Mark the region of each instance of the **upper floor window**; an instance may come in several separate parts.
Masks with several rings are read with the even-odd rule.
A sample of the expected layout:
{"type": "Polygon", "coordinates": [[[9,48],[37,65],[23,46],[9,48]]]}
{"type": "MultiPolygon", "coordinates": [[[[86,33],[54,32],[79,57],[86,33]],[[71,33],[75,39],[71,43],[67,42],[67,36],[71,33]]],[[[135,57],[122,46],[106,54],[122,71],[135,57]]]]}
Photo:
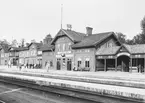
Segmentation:
{"type": "Polygon", "coordinates": [[[71,43],[68,43],[68,50],[71,50],[71,43]]]}
{"type": "Polygon", "coordinates": [[[113,43],[109,43],[109,45],[108,43],[109,47],[113,47],[113,43]]]}
{"type": "Polygon", "coordinates": [[[60,51],[60,44],[57,45],[57,50],[60,51]]]}
{"type": "Polygon", "coordinates": [[[63,44],[63,51],[65,51],[65,44],[63,44]]]}

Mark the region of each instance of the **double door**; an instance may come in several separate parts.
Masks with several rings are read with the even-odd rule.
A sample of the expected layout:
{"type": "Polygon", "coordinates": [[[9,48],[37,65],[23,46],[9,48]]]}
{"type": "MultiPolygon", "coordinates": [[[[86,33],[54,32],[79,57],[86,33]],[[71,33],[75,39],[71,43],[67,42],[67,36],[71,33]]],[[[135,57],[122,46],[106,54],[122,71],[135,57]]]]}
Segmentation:
{"type": "Polygon", "coordinates": [[[62,70],[60,69],[66,70],[67,69],[69,71],[73,70],[72,69],[72,59],[68,58],[58,58],[57,61],[56,66],[57,70],[62,70]]]}

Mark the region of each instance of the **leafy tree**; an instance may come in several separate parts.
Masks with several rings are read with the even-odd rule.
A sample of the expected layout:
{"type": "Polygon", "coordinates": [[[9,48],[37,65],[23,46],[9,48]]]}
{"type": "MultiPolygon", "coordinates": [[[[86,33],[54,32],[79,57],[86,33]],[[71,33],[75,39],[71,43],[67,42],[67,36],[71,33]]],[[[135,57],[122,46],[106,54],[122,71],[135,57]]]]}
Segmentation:
{"type": "Polygon", "coordinates": [[[16,39],[14,39],[11,44],[11,46],[16,47],[18,46],[18,43],[16,39]]]}
{"type": "Polygon", "coordinates": [[[141,22],[141,24],[142,34],[144,34],[145,36],[145,15],[141,22]]]}
{"type": "Polygon", "coordinates": [[[140,34],[139,34],[133,37],[133,43],[136,44],[141,44],[142,42],[142,38],[140,34]]]}
{"type": "Polygon", "coordinates": [[[119,32],[117,33],[116,33],[118,40],[122,43],[126,43],[126,35],[122,34],[124,33],[119,32]]]}
{"type": "Polygon", "coordinates": [[[126,40],[126,44],[133,45],[134,43],[135,42],[131,39],[132,40],[128,39],[126,40]]]}
{"type": "Polygon", "coordinates": [[[25,39],[23,37],[21,40],[21,47],[24,47],[25,45],[25,39]]]}

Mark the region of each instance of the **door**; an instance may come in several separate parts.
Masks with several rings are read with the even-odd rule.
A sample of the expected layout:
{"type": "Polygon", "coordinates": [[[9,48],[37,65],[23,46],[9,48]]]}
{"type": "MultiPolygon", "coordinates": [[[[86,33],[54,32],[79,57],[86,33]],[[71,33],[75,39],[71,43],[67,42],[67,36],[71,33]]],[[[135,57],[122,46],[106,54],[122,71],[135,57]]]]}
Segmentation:
{"type": "Polygon", "coordinates": [[[61,66],[60,59],[57,59],[57,70],[60,70],[61,66]]]}
{"type": "Polygon", "coordinates": [[[73,60],[69,59],[67,61],[67,70],[70,71],[71,71],[72,67],[72,61],[73,60]]]}

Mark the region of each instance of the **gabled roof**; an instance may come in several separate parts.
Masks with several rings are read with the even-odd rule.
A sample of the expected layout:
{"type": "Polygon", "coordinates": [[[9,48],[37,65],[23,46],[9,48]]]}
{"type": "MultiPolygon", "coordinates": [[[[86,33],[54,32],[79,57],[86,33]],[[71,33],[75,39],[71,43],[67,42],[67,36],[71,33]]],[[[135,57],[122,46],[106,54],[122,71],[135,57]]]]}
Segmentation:
{"type": "Polygon", "coordinates": [[[144,44],[130,45],[124,44],[124,46],[128,49],[131,54],[134,54],[145,53],[145,44],[144,44]]]}
{"type": "Polygon", "coordinates": [[[19,48],[17,47],[11,47],[7,50],[12,51],[19,51],[19,48]]]}
{"type": "Polygon", "coordinates": [[[62,33],[66,35],[74,42],[80,42],[86,35],[86,34],[78,32],[71,30],[61,29],[54,38],[51,43],[51,44],[55,42],[56,41],[58,37],[62,36],[63,35],[59,35],[62,33]]]}
{"type": "Polygon", "coordinates": [[[42,43],[32,42],[34,43],[30,43],[28,46],[28,49],[32,44],[36,45],[37,49],[40,50],[42,45],[44,45],[42,43]]]}
{"type": "Polygon", "coordinates": [[[127,51],[128,52],[131,54],[144,54],[145,52],[145,44],[130,45],[125,44],[121,45],[123,46],[117,46],[106,48],[104,47],[100,48],[96,51],[96,55],[113,55],[117,54],[117,53],[122,47],[126,47],[125,48],[127,51]]]}
{"type": "Polygon", "coordinates": [[[107,47],[109,48],[103,47],[99,48],[96,52],[96,55],[115,55],[117,52],[121,47],[122,46],[115,46],[113,47],[107,47]]]}
{"type": "MultiPolygon", "coordinates": [[[[116,38],[115,34],[113,33],[115,32],[105,32],[103,33],[93,34],[85,37],[82,41],[73,45],[72,44],[72,48],[77,48],[88,47],[95,46],[107,38],[112,35],[116,38]]],[[[118,40],[118,42],[119,42],[119,41],[118,40]]]]}
{"type": "Polygon", "coordinates": [[[3,49],[5,53],[6,53],[10,52],[7,50],[11,47],[10,46],[6,44],[1,44],[3,45],[0,45],[1,46],[0,49],[1,51],[3,49]]]}
{"type": "Polygon", "coordinates": [[[41,48],[42,51],[52,51],[54,48],[54,46],[50,44],[44,44],[41,48]]]}
{"type": "Polygon", "coordinates": [[[19,47],[18,49],[19,51],[23,51],[28,50],[28,47],[19,47]]]}

